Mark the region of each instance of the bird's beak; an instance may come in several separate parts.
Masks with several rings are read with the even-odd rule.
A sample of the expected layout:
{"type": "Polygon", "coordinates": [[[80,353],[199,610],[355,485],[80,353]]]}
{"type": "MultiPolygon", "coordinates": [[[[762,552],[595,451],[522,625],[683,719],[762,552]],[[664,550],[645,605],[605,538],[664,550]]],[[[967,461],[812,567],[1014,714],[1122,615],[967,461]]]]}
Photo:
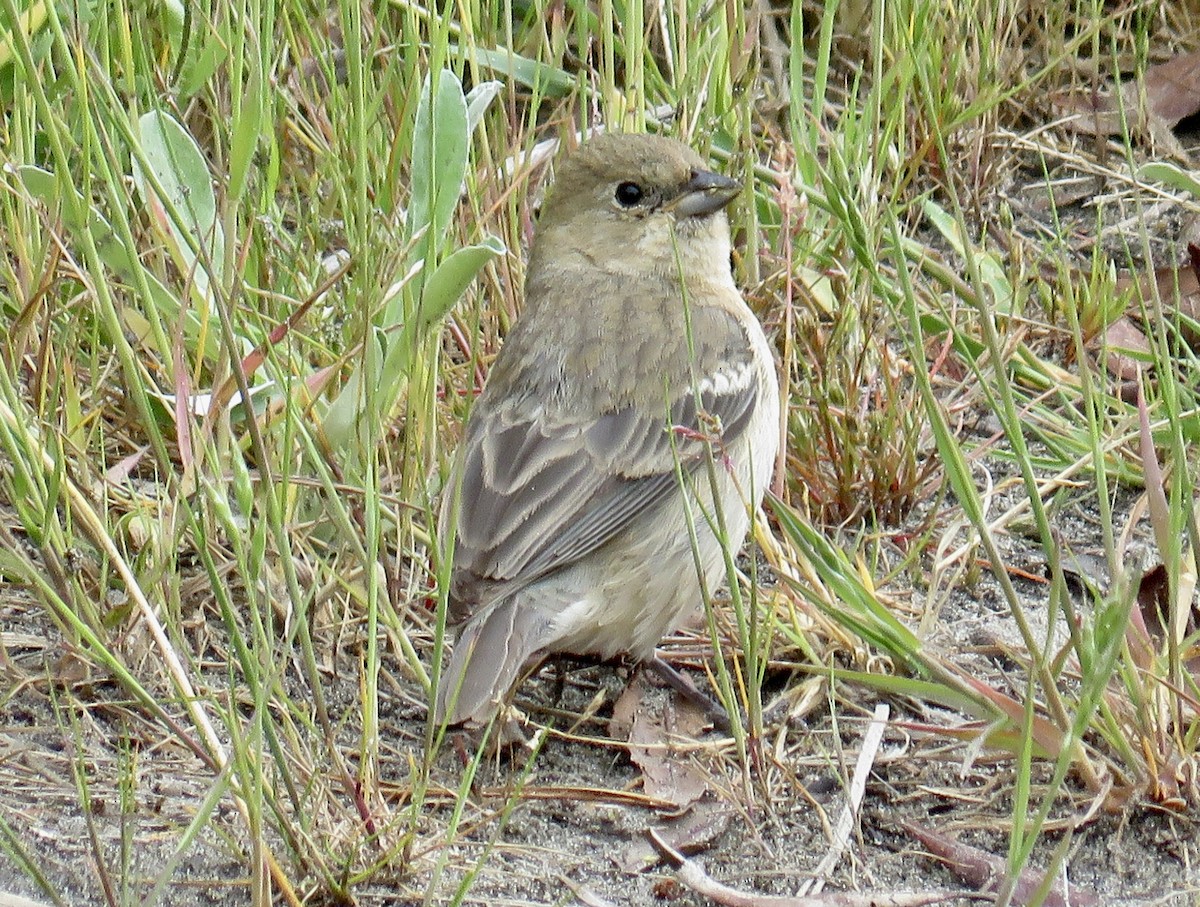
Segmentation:
{"type": "Polygon", "coordinates": [[[704,170],[693,170],[690,178],[677,197],[664,206],[678,217],[700,217],[709,215],[725,207],[740,193],[742,186],[738,181],[716,173],[704,170]]]}

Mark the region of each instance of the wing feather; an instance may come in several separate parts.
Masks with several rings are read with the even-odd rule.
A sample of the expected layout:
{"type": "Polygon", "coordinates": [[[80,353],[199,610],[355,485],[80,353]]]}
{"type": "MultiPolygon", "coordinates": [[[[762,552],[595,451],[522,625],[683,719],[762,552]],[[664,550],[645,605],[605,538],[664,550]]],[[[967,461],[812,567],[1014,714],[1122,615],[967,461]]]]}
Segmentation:
{"type": "Polygon", "coordinates": [[[718,446],[731,443],[746,430],[758,393],[758,380],[747,344],[743,353],[731,359],[726,351],[722,366],[655,413],[633,406],[617,407],[584,421],[549,400],[517,400],[511,395],[499,395],[506,405],[490,405],[486,394],[473,412],[457,466],[461,487],[451,593],[451,619],[459,623],[489,604],[596,551],[643,514],[677,491],[676,456],[685,474],[695,471],[703,461],[705,438],[719,425],[718,446]]]}

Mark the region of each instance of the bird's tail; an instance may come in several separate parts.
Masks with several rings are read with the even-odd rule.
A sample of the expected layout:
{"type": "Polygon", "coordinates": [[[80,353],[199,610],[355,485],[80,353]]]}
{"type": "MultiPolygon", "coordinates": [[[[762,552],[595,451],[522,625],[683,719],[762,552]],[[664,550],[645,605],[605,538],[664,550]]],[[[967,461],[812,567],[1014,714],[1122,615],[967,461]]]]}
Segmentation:
{"type": "Polygon", "coordinates": [[[478,725],[487,723],[524,668],[543,648],[548,638],[549,622],[544,615],[519,595],[507,599],[463,626],[455,643],[449,663],[441,675],[435,699],[435,722],[453,725],[469,722],[478,725]]]}

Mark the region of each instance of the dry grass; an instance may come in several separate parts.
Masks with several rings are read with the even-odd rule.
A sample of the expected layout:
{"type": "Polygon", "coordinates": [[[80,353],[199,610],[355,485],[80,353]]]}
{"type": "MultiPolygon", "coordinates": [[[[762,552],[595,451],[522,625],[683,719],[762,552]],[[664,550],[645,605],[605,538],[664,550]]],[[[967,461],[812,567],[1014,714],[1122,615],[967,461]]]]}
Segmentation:
{"type": "Polygon", "coordinates": [[[3,142],[0,416],[0,706],[7,710],[0,844],[11,866],[47,900],[169,901],[192,866],[241,902],[346,900],[384,883],[429,902],[450,902],[503,874],[523,805],[551,799],[651,807],[657,797],[616,783],[541,782],[538,770],[570,747],[612,754],[613,675],[569,674],[561,708],[534,694],[541,752],[493,776],[484,752],[465,764],[423,713],[443,634],[444,570],[432,541],[440,482],[471,403],[519,307],[524,257],[554,138],[571,145],[583,125],[655,129],[684,137],[755,190],[733,214],[741,285],[776,340],[789,408],[777,499],[759,533],[745,627],[718,610],[714,637],[674,641],[674,658],[702,673],[728,671],[727,704],[749,714],[748,734],[683,748],[718,799],[752,819],[792,809],[811,766],[841,760],[839,729],[865,697],[884,697],[924,730],[921,757],[1002,758],[986,800],[1015,877],[1044,833],[1095,815],[1054,806],[1088,797],[1115,809],[1160,808],[1195,814],[1200,718],[1195,591],[1196,357],[1169,299],[1131,303],[1114,273],[1181,261],[1197,198],[1138,176],[1144,161],[1188,158],[1187,136],[1144,123],[1113,137],[1068,129],[1061,104],[1197,46],[1200,24],[1189,4],[1012,3],[665,4],[460,4],[446,17],[403,2],[372,10],[342,1],[328,10],[248,1],[219,9],[111,5],[75,19],[43,6],[0,8],[3,142]],[[937,635],[943,617],[985,587],[1017,631],[990,650],[1006,672],[981,673],[975,653],[937,635]],[[1146,330],[1141,404],[1105,370],[1105,331],[1128,310],[1146,330]],[[447,77],[436,122],[454,125],[431,157],[421,88],[445,66],[475,93],[462,100],[447,77]],[[827,749],[800,734],[805,717],[834,721],[827,749]],[[1166,580],[1146,594],[1137,540],[1166,580]],[[749,627],[770,645],[769,659],[745,661],[749,627]],[[151,123],[189,137],[154,144],[151,123]],[[259,383],[253,420],[237,404],[259,383]],[[177,169],[192,180],[175,191],[161,181],[177,169]]]}

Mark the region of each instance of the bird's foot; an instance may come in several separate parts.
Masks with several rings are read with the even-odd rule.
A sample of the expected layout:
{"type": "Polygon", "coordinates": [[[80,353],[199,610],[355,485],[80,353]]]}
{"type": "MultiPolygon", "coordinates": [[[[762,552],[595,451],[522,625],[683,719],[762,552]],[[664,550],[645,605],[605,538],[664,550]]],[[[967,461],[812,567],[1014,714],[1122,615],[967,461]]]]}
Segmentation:
{"type": "Polygon", "coordinates": [[[691,680],[668,663],[657,650],[642,663],[657,674],[674,690],[703,711],[717,730],[724,734],[731,734],[732,727],[730,715],[722,705],[696,687],[691,680]]]}

